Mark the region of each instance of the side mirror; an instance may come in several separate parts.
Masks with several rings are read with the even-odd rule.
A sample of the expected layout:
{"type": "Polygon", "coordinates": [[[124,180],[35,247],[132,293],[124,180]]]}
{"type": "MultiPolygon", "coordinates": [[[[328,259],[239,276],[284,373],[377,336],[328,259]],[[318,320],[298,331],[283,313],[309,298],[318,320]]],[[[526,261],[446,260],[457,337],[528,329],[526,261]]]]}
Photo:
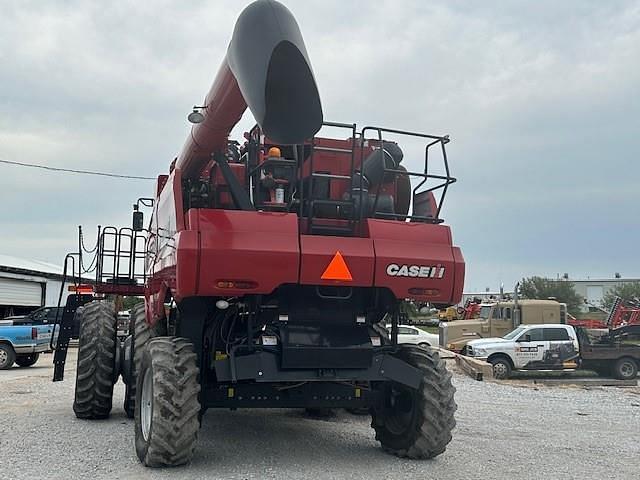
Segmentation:
{"type": "Polygon", "coordinates": [[[136,210],[133,213],[132,227],[133,231],[138,232],[144,230],[144,216],[142,211],[136,210]]]}

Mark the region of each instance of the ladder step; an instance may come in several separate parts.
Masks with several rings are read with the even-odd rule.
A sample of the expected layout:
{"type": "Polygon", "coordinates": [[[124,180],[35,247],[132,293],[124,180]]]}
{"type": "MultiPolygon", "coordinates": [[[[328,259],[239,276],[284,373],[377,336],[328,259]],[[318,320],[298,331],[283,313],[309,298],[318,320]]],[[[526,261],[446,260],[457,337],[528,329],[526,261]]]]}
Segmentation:
{"type": "Polygon", "coordinates": [[[326,178],[330,179],[347,180],[351,179],[351,176],[347,175],[342,175],[330,174],[315,172],[310,175],[315,178],[326,178]]]}
{"type": "Polygon", "coordinates": [[[353,206],[354,202],[350,200],[331,200],[315,199],[311,202],[315,205],[324,205],[345,206],[353,206]]]}
{"type": "Polygon", "coordinates": [[[338,153],[350,154],[354,153],[352,149],[346,149],[330,147],[316,146],[314,146],[313,149],[315,151],[320,151],[338,153]]]}

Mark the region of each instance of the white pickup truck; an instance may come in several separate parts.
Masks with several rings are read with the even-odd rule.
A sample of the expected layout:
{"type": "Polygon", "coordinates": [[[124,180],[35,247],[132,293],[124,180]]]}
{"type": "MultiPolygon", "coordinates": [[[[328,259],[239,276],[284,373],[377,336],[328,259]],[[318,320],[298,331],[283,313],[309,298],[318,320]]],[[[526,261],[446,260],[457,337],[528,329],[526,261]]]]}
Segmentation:
{"type": "Polygon", "coordinates": [[[467,355],[487,361],[493,364],[494,377],[500,379],[508,378],[513,370],[531,370],[577,368],[579,356],[579,345],[576,333],[573,326],[561,324],[522,325],[503,337],[472,340],[467,345],[467,355]]]}
{"type": "Polygon", "coordinates": [[[640,361],[640,345],[636,342],[630,342],[631,338],[638,335],[635,326],[608,332],[602,330],[593,338],[583,329],[564,324],[539,324],[537,325],[522,325],[503,337],[472,340],[467,345],[467,355],[487,361],[493,365],[494,377],[498,379],[508,378],[513,370],[558,370],[582,368],[593,370],[603,375],[612,375],[620,379],[632,379],[636,378],[640,361]]]}

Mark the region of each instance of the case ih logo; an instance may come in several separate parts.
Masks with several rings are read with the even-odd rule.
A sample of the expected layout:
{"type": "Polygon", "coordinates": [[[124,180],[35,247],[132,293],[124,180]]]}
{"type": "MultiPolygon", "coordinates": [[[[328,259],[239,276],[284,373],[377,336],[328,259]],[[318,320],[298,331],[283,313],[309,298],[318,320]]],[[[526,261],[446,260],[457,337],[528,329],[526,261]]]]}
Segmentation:
{"type": "Polygon", "coordinates": [[[392,263],[387,266],[386,271],[387,275],[397,277],[396,276],[418,278],[436,278],[440,279],[443,278],[445,271],[445,267],[441,265],[431,266],[407,265],[400,265],[392,263]]]}

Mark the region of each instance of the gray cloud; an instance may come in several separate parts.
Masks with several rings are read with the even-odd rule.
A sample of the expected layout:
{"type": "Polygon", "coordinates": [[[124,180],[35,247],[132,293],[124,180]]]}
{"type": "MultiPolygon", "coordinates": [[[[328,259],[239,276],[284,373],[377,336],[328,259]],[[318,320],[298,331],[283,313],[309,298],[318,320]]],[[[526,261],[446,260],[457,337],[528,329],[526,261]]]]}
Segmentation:
{"type": "MultiPolygon", "coordinates": [[[[568,273],[574,276],[637,275],[640,265],[636,250],[640,235],[637,185],[640,121],[640,5],[636,2],[543,1],[539,2],[424,2],[418,1],[334,2],[291,1],[286,3],[299,20],[317,76],[327,119],[390,126],[453,136],[449,151],[454,175],[460,180],[452,189],[443,213],[468,261],[468,290],[511,284],[522,275],[568,273]]],[[[0,158],[46,164],[152,176],[164,172],[189,131],[184,115],[204,96],[223,57],[240,4],[230,1],[95,2],[11,1],[4,5],[0,26],[0,158]]],[[[65,251],[75,246],[75,225],[128,223],[131,200],[152,193],[153,182],[116,180],[45,173],[0,164],[0,226],[0,252],[60,263],[65,251]]],[[[235,134],[251,126],[251,115],[245,115],[235,134]]],[[[408,166],[418,166],[418,154],[406,156],[408,166]]]]}

